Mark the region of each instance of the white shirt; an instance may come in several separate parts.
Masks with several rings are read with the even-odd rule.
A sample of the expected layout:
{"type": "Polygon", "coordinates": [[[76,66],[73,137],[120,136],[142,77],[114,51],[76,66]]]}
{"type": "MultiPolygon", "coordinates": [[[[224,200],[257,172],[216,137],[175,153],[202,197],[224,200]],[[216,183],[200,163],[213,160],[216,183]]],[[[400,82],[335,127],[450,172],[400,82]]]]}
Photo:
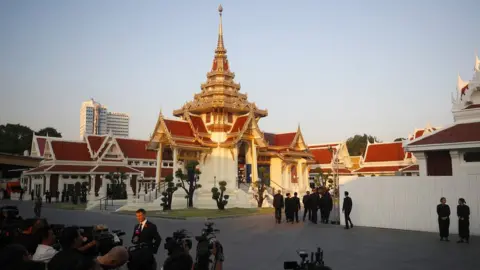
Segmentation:
{"type": "Polygon", "coordinates": [[[140,223],[141,227],[140,226],[140,231],[143,231],[144,227],[147,222],[147,219],[144,220],[144,221],[140,223]]]}
{"type": "Polygon", "coordinates": [[[53,247],[41,244],[39,244],[33,256],[32,255],[32,260],[35,261],[47,263],[59,252],[53,248],[53,247]]]}

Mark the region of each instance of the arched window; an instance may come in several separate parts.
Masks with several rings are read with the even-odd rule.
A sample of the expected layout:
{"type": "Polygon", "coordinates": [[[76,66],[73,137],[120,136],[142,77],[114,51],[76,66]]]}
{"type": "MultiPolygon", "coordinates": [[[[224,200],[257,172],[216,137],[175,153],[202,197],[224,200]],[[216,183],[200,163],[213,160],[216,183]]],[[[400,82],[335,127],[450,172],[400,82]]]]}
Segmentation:
{"type": "Polygon", "coordinates": [[[298,183],[297,170],[296,165],[292,165],[294,166],[291,166],[291,183],[298,183]]]}

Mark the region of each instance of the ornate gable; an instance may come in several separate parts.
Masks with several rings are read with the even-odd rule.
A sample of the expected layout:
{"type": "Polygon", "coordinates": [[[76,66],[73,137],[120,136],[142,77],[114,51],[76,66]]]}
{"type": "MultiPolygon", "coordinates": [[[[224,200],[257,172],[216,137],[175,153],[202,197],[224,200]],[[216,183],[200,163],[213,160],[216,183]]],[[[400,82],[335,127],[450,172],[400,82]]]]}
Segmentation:
{"type": "Polygon", "coordinates": [[[115,138],[109,136],[106,141],[107,145],[102,150],[98,156],[98,158],[102,160],[103,161],[121,161],[125,159],[125,157],[118,143],[115,138]]]}

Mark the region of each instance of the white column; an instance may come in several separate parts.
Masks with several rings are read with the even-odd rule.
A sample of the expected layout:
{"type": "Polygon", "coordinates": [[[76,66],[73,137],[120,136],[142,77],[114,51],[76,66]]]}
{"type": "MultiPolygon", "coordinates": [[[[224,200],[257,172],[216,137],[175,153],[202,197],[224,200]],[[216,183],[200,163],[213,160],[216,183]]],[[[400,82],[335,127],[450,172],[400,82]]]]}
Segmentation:
{"type": "Polygon", "coordinates": [[[257,163],[257,152],[255,142],[253,138],[251,142],[252,148],[252,183],[255,183],[258,179],[258,172],[257,163]]]}
{"type": "Polygon", "coordinates": [[[156,166],[157,164],[156,171],[156,184],[158,185],[160,182],[161,175],[162,157],[162,152],[163,150],[162,143],[160,143],[158,148],[157,151],[157,155],[156,166]]]}
{"type": "Polygon", "coordinates": [[[414,154],[417,160],[417,163],[419,167],[419,176],[427,176],[427,165],[426,156],[424,152],[415,152],[414,154]]]}
{"type": "Polygon", "coordinates": [[[175,178],[175,174],[178,169],[177,159],[178,157],[178,152],[177,148],[173,148],[172,150],[173,154],[173,175],[175,178]]]}
{"type": "Polygon", "coordinates": [[[450,151],[451,160],[452,164],[452,175],[455,176],[459,176],[461,173],[462,175],[461,164],[461,156],[459,152],[460,151],[450,151]]]}
{"type": "Polygon", "coordinates": [[[44,176],[46,177],[45,186],[46,184],[45,188],[45,191],[49,191],[50,193],[50,177],[51,175],[49,174],[44,176]]]}

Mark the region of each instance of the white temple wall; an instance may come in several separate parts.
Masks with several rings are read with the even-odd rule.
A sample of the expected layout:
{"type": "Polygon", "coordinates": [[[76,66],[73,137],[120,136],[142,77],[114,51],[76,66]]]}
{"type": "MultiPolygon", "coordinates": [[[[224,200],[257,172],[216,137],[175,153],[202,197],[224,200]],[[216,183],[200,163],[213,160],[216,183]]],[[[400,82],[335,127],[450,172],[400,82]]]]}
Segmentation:
{"type": "MultiPolygon", "coordinates": [[[[456,176],[441,176],[437,177],[427,176],[414,177],[410,176],[374,177],[358,177],[350,179],[340,179],[340,194],[342,203],[344,191],[348,191],[353,201],[353,208],[351,217],[354,224],[360,226],[432,232],[438,232],[436,207],[441,197],[446,197],[451,210],[450,233],[458,234],[458,219],[456,215],[456,209],[458,198],[463,197],[469,206],[471,211],[470,222],[470,232],[475,235],[480,235],[480,198],[478,194],[480,187],[480,170],[477,174],[460,177],[456,176]]],[[[340,223],[345,224],[344,218],[342,214],[340,223]]]]}
{"type": "Polygon", "coordinates": [[[283,184],[282,162],[281,158],[274,157],[272,157],[270,163],[270,172],[271,186],[276,189],[278,189],[284,187],[283,184]]]}

